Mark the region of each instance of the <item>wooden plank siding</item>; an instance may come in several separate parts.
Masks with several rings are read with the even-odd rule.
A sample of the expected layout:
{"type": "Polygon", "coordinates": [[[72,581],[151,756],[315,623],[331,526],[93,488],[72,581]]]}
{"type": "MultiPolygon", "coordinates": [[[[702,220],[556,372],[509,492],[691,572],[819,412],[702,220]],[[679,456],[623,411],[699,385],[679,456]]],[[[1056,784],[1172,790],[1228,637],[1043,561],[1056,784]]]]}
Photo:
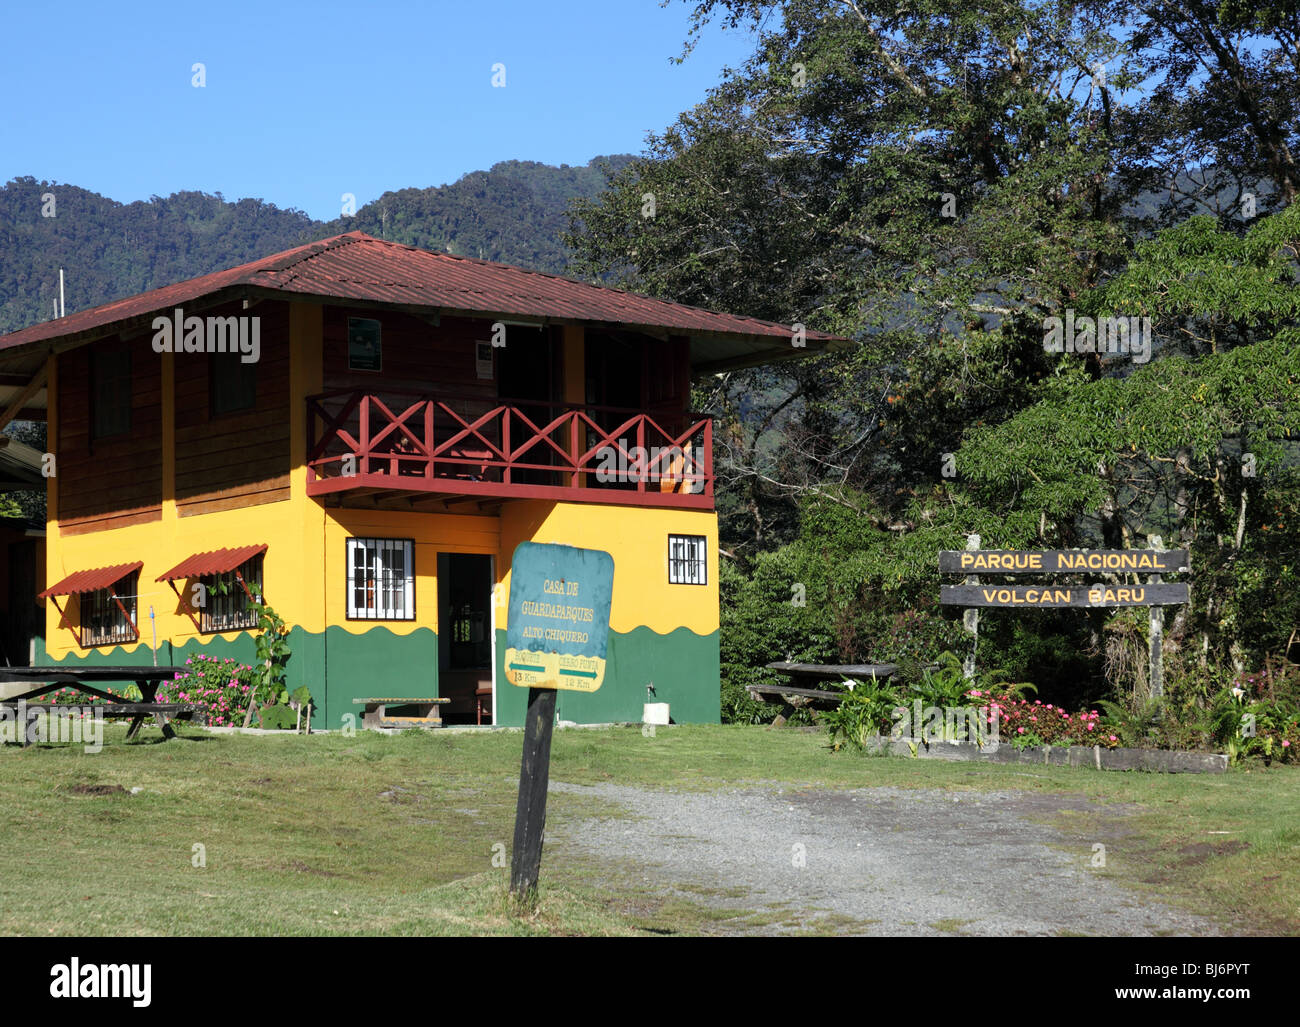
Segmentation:
{"type": "Polygon", "coordinates": [[[162,496],[161,360],[151,347],[151,334],[143,333],[124,339],[118,335],[60,355],[57,387],[59,415],[57,465],[58,511],[62,529],[73,533],[160,519],[162,496]],[[118,436],[91,441],[91,350],[125,346],[131,352],[131,430],[118,436]]]}
{"type": "Polygon", "coordinates": [[[252,409],[217,416],[211,407],[211,361],[215,359],[239,360],[237,355],[176,354],[173,358],[175,369],[176,450],[175,495],[179,516],[190,516],[219,510],[285,500],[290,496],[289,475],[294,456],[290,450],[290,417],[298,413],[289,409],[289,304],[282,302],[263,302],[246,311],[238,303],[203,311],[204,316],[260,316],[260,358],[256,365],[255,405],[252,409]]]}
{"type": "Polygon", "coordinates": [[[496,375],[491,379],[478,379],[476,368],[476,342],[491,342],[491,322],[444,316],[438,325],[416,316],[400,312],[349,309],[327,305],[323,321],[323,386],[326,391],[343,388],[362,388],[382,394],[386,388],[426,391],[467,401],[463,411],[454,403],[449,404],[463,415],[475,410],[487,411],[498,396],[496,375]],[[347,336],[349,316],[377,320],[381,325],[381,371],[349,370],[347,336]]]}

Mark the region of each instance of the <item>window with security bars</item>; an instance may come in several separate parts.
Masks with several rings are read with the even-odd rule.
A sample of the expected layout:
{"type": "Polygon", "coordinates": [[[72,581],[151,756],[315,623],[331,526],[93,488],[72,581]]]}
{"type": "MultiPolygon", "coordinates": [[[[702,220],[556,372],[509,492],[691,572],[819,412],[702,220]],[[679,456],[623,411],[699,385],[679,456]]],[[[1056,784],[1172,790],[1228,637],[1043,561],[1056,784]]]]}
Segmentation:
{"type": "Polygon", "coordinates": [[[206,588],[205,602],[200,614],[200,632],[211,633],[256,628],[260,622],[256,608],[250,609],[251,597],[262,594],[263,585],[262,578],[263,554],[256,554],[234,571],[205,576],[201,579],[206,588]]]}
{"type": "Polygon", "coordinates": [[[670,535],[668,563],[669,567],[669,583],[703,585],[707,584],[706,539],[704,536],[670,535]]]}
{"type": "Polygon", "coordinates": [[[138,571],[133,571],[107,588],[79,594],[81,626],[81,645],[85,647],[134,642],[138,637],[136,613],[138,586],[138,571]]]}
{"type": "Polygon", "coordinates": [[[368,538],[352,538],[347,541],[347,597],[349,619],[413,620],[414,616],[413,540],[368,538]]]}

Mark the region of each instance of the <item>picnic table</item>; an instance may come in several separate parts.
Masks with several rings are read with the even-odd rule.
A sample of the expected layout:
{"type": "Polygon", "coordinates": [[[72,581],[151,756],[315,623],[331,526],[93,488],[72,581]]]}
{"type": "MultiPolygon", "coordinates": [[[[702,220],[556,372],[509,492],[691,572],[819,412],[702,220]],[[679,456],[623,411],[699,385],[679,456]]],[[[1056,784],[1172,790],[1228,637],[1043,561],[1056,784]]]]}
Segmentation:
{"type": "MultiPolygon", "coordinates": [[[[27,710],[53,711],[67,706],[54,703],[31,703],[26,701],[63,687],[75,687],[81,692],[106,700],[103,708],[105,717],[132,717],[132,722],[127,733],[128,740],[137,735],[146,717],[152,716],[167,740],[175,736],[167,718],[186,718],[205,709],[201,704],[183,703],[159,703],[155,701],[158,687],[163,683],[174,679],[184,668],[169,666],[92,666],[84,667],[0,667],[0,684],[31,683],[34,687],[30,690],[0,701],[0,706],[16,708],[21,701],[27,710]],[[122,682],[133,682],[141,692],[141,702],[97,688],[93,683],[122,682]]],[[[29,738],[24,724],[23,745],[29,745],[29,738]]]]}
{"type": "Polygon", "coordinates": [[[782,703],[782,709],[773,722],[773,726],[782,726],[798,707],[832,708],[842,702],[846,693],[842,688],[833,690],[816,686],[825,682],[841,683],[844,679],[887,678],[898,672],[898,666],[893,663],[838,665],[806,664],[782,661],[768,664],[766,668],[791,677],[792,685],[746,685],[751,696],[762,703],[782,703]]]}

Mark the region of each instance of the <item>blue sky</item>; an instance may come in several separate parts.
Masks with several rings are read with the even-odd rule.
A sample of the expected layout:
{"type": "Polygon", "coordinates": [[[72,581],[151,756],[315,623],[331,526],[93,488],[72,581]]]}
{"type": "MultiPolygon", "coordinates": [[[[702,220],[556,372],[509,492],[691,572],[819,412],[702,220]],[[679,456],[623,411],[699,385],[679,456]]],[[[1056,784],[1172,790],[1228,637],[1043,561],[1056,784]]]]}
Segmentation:
{"type": "Polygon", "coordinates": [[[725,65],[738,66],[752,49],[746,33],[710,29],[685,64],[673,64],[685,37],[691,7],[678,1],[663,9],[657,0],[483,0],[353,3],[131,3],[80,2],[10,5],[5,16],[6,57],[0,68],[6,123],[0,126],[0,182],[22,175],[81,186],[125,203],[189,188],[298,208],[321,220],[339,216],[342,193],[355,193],[358,208],[389,189],[440,185],[506,158],[582,165],[598,154],[641,151],[646,132],[661,129],[704,96],[725,65]],[[191,86],[195,62],[206,65],[206,87],[191,86]],[[492,87],[493,64],[505,65],[505,88],[492,87]]]}

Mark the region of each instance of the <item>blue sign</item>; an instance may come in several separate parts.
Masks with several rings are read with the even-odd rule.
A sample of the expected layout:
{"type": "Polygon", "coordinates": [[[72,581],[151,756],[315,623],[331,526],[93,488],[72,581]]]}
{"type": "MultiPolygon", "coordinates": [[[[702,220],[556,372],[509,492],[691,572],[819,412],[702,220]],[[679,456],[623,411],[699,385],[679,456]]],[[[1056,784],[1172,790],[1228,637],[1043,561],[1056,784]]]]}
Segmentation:
{"type": "Polygon", "coordinates": [[[505,663],[506,679],[517,686],[595,692],[604,679],[614,567],[612,556],[607,552],[554,544],[523,542],[515,550],[512,560],[505,663]]]}

